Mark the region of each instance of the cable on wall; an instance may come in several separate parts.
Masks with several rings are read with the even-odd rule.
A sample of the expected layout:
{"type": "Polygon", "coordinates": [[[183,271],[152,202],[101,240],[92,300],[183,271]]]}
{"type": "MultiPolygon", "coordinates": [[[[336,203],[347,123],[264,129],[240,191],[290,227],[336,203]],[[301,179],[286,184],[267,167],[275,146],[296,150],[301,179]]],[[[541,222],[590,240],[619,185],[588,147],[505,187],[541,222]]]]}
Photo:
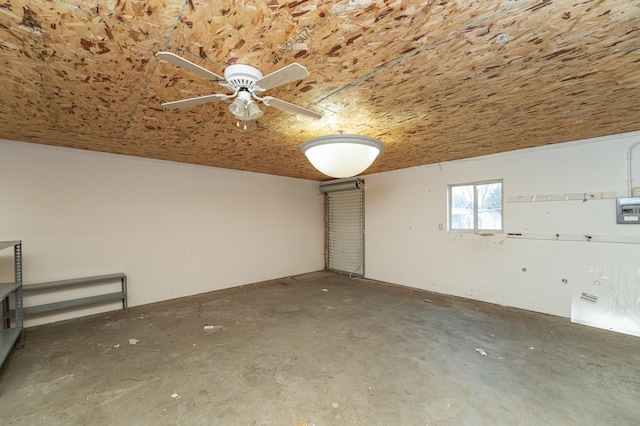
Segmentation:
{"type": "Polygon", "coordinates": [[[636,146],[640,145],[640,141],[634,143],[629,147],[627,155],[627,173],[628,195],[629,197],[640,196],[640,187],[637,186],[639,194],[634,195],[634,189],[632,186],[632,151],[636,146]]]}

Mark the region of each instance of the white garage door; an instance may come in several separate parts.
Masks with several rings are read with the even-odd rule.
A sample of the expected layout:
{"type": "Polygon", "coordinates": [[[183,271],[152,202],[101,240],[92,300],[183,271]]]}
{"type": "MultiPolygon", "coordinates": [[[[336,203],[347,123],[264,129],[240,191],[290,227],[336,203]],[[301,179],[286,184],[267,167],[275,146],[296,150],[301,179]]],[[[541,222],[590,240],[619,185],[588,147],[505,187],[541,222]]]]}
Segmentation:
{"type": "MultiPolygon", "coordinates": [[[[327,270],[334,271],[360,277],[364,277],[364,189],[350,189],[331,192],[327,192],[327,270]]],[[[361,186],[356,183],[355,187],[361,186]]]]}

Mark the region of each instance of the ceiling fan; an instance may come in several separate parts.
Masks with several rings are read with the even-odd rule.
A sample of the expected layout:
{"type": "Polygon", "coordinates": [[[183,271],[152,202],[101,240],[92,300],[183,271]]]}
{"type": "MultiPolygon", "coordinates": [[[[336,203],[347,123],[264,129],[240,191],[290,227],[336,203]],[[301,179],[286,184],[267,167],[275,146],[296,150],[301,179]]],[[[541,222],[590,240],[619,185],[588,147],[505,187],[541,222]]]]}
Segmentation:
{"type": "Polygon", "coordinates": [[[291,103],[269,96],[260,97],[262,92],[306,77],[310,75],[305,67],[296,63],[291,64],[265,76],[257,69],[251,66],[243,64],[233,64],[226,67],[224,71],[224,78],[171,52],[157,52],[156,57],[177,66],[184,68],[221,85],[229,90],[232,94],[214,94],[176,101],[163,103],[162,106],[169,109],[185,108],[210,102],[235,98],[228,108],[237,119],[245,122],[255,120],[263,115],[263,113],[254,99],[260,101],[264,104],[289,113],[303,115],[314,118],[320,118],[321,114],[291,103]]]}

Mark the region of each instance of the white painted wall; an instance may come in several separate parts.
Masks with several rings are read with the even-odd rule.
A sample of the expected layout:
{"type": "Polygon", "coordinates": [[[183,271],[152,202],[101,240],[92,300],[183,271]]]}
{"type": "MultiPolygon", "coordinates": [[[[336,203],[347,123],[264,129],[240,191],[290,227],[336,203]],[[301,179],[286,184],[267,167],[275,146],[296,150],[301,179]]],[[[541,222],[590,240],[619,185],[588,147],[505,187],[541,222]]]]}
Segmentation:
{"type": "MultiPolygon", "coordinates": [[[[124,271],[130,279],[129,305],[134,306],[275,278],[324,269],[324,209],[317,182],[0,140],[0,240],[21,239],[24,245],[25,283],[30,283],[124,271]]],[[[640,140],[640,132],[626,134],[366,176],[366,276],[373,279],[563,316],[570,317],[572,288],[585,276],[585,265],[595,258],[613,262],[640,262],[640,244],[597,243],[511,239],[502,234],[483,236],[439,230],[438,223],[446,224],[446,196],[447,184],[504,178],[504,196],[611,191],[627,196],[626,159],[628,146],[640,140]]],[[[579,234],[640,237],[640,225],[615,225],[614,200],[524,203],[505,203],[504,208],[505,232],[541,234],[579,234]]],[[[28,320],[27,326],[116,308],[117,304],[28,320]]],[[[9,280],[10,251],[0,252],[0,281],[9,280]]],[[[640,164],[634,164],[635,183],[640,183],[640,164]]],[[[633,154],[640,159],[640,147],[633,154]]]]}
{"type": "MultiPolygon", "coordinates": [[[[133,306],[324,269],[324,225],[323,196],[318,190],[318,182],[99,153],[0,140],[0,240],[23,240],[25,284],[125,271],[129,279],[129,305],[133,306]]],[[[118,303],[110,306],[76,311],[33,319],[26,324],[31,325],[117,308],[118,303]]],[[[11,252],[5,249],[0,256],[0,282],[10,279],[11,252]]],[[[53,301],[54,296],[50,295],[36,302],[53,301]]],[[[24,304],[35,304],[27,299],[24,304]]]]}
{"type": "MultiPolygon", "coordinates": [[[[503,204],[505,233],[489,236],[447,231],[447,185],[502,178],[505,200],[509,196],[614,191],[620,196],[627,197],[627,151],[630,145],[640,140],[640,132],[630,133],[461,161],[457,161],[366,176],[365,210],[366,242],[366,277],[373,279],[566,317],[570,317],[573,286],[578,285],[585,275],[586,264],[595,259],[613,262],[640,262],[640,244],[523,240],[507,238],[506,233],[601,235],[640,238],[640,225],[619,225],[615,223],[615,200],[570,201],[503,204]],[[438,223],[444,224],[445,230],[438,230],[438,223]]],[[[634,162],[633,174],[635,186],[640,186],[640,163],[634,162]]],[[[640,146],[634,152],[634,158],[640,158],[640,146]]]]}

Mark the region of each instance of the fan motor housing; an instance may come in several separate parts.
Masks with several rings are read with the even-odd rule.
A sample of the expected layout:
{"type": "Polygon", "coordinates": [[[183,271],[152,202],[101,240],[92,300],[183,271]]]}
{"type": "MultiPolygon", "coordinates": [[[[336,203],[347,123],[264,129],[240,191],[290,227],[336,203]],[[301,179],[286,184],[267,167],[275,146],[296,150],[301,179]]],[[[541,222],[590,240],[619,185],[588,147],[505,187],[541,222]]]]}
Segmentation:
{"type": "Polygon", "coordinates": [[[225,80],[237,88],[244,87],[251,87],[255,85],[255,82],[262,78],[263,74],[257,69],[251,66],[243,64],[234,64],[225,68],[224,73],[225,80]]]}

